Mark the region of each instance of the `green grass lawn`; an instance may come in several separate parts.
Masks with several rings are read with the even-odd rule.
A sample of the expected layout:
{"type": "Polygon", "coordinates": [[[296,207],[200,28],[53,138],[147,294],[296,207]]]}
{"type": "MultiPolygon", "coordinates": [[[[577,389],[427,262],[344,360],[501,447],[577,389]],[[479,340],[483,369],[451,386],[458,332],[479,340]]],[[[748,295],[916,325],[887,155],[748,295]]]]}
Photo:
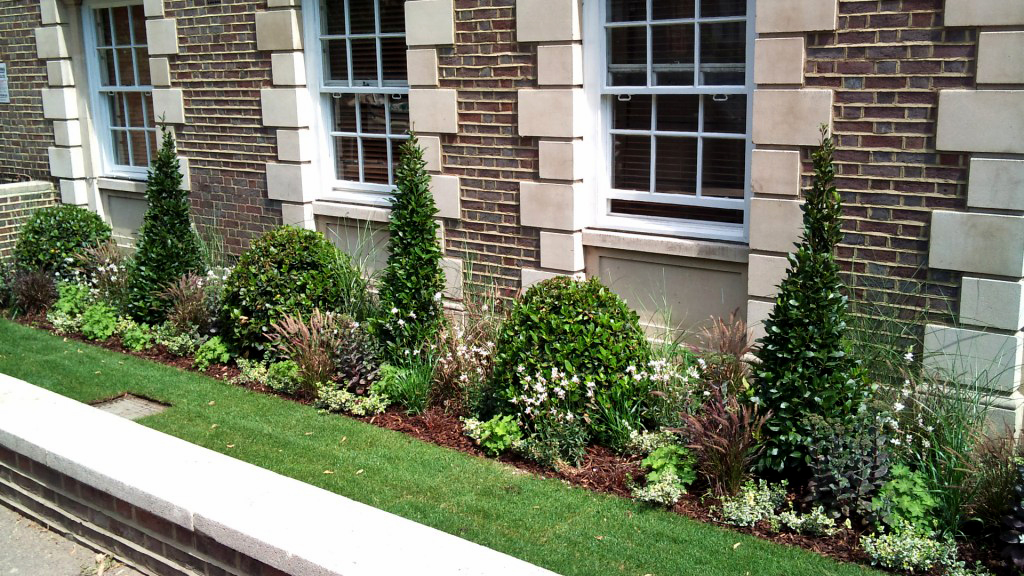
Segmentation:
{"type": "Polygon", "coordinates": [[[309,407],[278,398],[255,393],[195,374],[68,340],[0,319],[0,371],[85,403],[129,392],[170,403],[171,409],[140,421],[146,426],[493,548],[563,574],[600,575],[811,576],[877,574],[867,568],[835,562],[800,549],[781,546],[612,496],[596,494],[555,481],[527,475],[501,463],[467,455],[343,417],[321,414],[309,407]]]}

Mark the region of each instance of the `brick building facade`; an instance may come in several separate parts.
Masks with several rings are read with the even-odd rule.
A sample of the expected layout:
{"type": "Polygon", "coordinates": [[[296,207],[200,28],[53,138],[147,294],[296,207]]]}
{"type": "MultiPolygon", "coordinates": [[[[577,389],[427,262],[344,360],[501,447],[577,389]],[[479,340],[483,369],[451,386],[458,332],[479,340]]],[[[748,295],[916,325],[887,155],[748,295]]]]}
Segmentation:
{"type": "Polygon", "coordinates": [[[443,227],[448,295],[457,301],[466,289],[494,283],[509,294],[556,273],[599,276],[649,319],[667,303],[680,327],[693,329],[709,316],[740,309],[755,328],[768,312],[800,228],[800,192],[810,178],[809,155],[821,124],[830,125],[837,139],[837,184],[844,198],[844,240],[839,252],[854,301],[880,306],[896,317],[925,317],[926,353],[941,365],[944,350],[960,350],[958,357],[998,366],[996,408],[1019,425],[1024,316],[1024,4],[1018,0],[431,0],[31,0],[0,0],[1,57],[10,75],[11,103],[0,105],[0,180],[50,179],[66,201],[102,212],[124,240],[134,234],[144,209],[144,142],[162,123],[175,131],[199,226],[220,231],[233,253],[243,250],[251,238],[280,222],[318,228],[351,253],[384,245],[391,167],[407,128],[415,129],[424,148],[443,227]]]}

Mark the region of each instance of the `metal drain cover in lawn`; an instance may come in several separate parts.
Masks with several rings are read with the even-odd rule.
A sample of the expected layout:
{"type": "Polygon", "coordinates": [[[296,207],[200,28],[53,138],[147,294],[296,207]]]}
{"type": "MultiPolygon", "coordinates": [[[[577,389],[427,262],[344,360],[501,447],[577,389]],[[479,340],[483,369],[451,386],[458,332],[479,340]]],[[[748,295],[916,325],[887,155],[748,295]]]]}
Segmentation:
{"type": "Polygon", "coordinates": [[[141,418],[162,412],[168,407],[164,404],[130,394],[125,394],[119,397],[99,403],[93,405],[95,407],[109,413],[132,420],[137,420],[141,418]]]}

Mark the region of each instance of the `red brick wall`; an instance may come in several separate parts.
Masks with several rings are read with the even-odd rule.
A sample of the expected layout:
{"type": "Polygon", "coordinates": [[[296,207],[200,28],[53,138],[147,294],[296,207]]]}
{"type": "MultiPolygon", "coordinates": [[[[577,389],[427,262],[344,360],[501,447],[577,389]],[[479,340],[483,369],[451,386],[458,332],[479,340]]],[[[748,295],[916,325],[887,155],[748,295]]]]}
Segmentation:
{"type": "Polygon", "coordinates": [[[37,58],[34,29],[42,25],[38,2],[25,1],[0,2],[0,61],[7,65],[11,103],[0,105],[0,184],[31,180],[50,180],[47,148],[54,145],[51,122],[43,119],[40,89],[47,87],[46,64],[37,58]]]}
{"type": "Polygon", "coordinates": [[[960,274],[928,268],[928,241],[931,210],[965,208],[968,154],[938,153],[935,141],[938,89],[974,86],[976,38],[972,30],[943,28],[941,0],[840,0],[839,30],[835,33],[810,35],[808,44],[807,85],[835,89],[834,130],[837,137],[837,185],[843,197],[845,239],[838,251],[855,301],[897,307],[889,312],[908,318],[919,317],[923,310],[933,319],[949,319],[948,311],[956,311],[960,274]]]}
{"type": "Polygon", "coordinates": [[[439,48],[440,87],[458,89],[459,134],[442,136],[444,174],[461,175],[462,197],[462,221],[446,220],[446,254],[464,259],[467,268],[472,270],[471,284],[487,287],[492,282],[508,295],[519,288],[521,267],[539,267],[539,232],[535,229],[524,229],[519,226],[519,181],[538,179],[538,139],[518,137],[517,116],[517,89],[536,85],[536,44],[518,44],[515,39],[515,0],[456,0],[456,46],[439,48]]]}
{"type": "Polygon", "coordinates": [[[168,0],[166,4],[167,16],[177,18],[180,53],[170,57],[172,87],[183,89],[186,125],[176,127],[179,149],[190,161],[192,185],[191,199],[198,226],[208,230],[215,229],[222,235],[230,252],[237,254],[247,247],[251,239],[282,222],[280,203],[266,199],[265,162],[276,161],[276,131],[261,125],[260,89],[271,87],[270,52],[256,52],[255,12],[266,8],[266,0],[225,0],[218,2],[203,0],[168,0]]]}

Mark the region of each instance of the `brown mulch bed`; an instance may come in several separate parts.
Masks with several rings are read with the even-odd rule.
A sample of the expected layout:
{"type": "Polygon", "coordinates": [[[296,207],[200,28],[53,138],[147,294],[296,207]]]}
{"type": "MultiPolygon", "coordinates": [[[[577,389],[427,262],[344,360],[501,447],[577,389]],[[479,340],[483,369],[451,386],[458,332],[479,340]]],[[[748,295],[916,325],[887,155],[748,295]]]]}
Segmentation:
{"type": "MultiPolygon", "coordinates": [[[[631,459],[615,454],[605,447],[588,447],[583,463],[577,468],[568,467],[553,470],[511,454],[500,456],[500,461],[537,476],[556,479],[594,491],[630,498],[630,485],[642,478],[642,469],[637,459],[631,459]]],[[[869,565],[869,558],[859,546],[859,531],[845,529],[833,537],[807,536],[793,533],[773,531],[766,522],[750,528],[723,525],[715,514],[716,499],[686,494],[672,509],[676,513],[705,523],[714,524],[784,545],[800,547],[839,561],[869,565]]],[[[424,441],[480,457],[486,457],[485,453],[463,434],[460,419],[439,408],[431,408],[419,415],[412,415],[391,407],[386,413],[365,417],[346,416],[374,425],[407,434],[424,441]]],[[[114,351],[148,359],[184,370],[194,370],[192,359],[175,356],[160,345],[141,352],[125,349],[117,337],[102,342],[88,341],[79,335],[68,335],[64,338],[85,342],[114,351]]],[[[969,542],[960,544],[961,556],[970,566],[979,561],[999,576],[1015,574],[1003,565],[994,549],[981,547],[969,542]]],[[[235,365],[213,365],[204,374],[228,382],[241,372],[235,365]]],[[[43,315],[30,315],[14,319],[21,324],[52,331],[52,327],[43,315]]],[[[273,390],[260,385],[246,387],[262,393],[276,394],[273,390]]],[[[282,395],[282,397],[305,404],[312,401],[282,395]]]]}

